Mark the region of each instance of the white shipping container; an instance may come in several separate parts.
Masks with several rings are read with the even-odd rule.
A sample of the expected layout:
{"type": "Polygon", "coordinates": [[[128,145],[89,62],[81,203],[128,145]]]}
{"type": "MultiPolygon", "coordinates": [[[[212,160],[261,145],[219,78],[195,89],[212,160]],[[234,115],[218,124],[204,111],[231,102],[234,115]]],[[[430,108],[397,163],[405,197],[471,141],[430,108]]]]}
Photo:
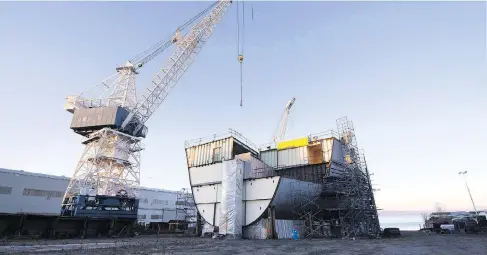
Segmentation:
{"type": "Polygon", "coordinates": [[[282,168],[295,166],[304,165],[308,164],[308,153],[307,148],[305,145],[304,147],[300,147],[282,150],[278,151],[278,168],[282,168]]]}
{"type": "Polygon", "coordinates": [[[276,150],[269,150],[265,151],[261,151],[260,154],[260,159],[267,165],[272,167],[277,168],[278,162],[278,151],[276,150]]]}
{"type": "Polygon", "coordinates": [[[186,149],[188,166],[189,168],[193,167],[202,166],[214,163],[232,159],[233,141],[233,137],[229,137],[222,139],[191,147],[186,149]]]}
{"type": "MultiPolygon", "coordinates": [[[[308,146],[303,146],[303,147],[281,150],[270,150],[260,151],[260,159],[266,164],[275,168],[280,167],[290,167],[292,166],[309,164],[308,146]]],[[[333,160],[336,162],[344,162],[341,159],[341,147],[339,141],[335,138],[332,137],[321,140],[321,143],[324,163],[328,163],[333,160]],[[335,154],[334,153],[335,150],[339,150],[335,154]]]]}

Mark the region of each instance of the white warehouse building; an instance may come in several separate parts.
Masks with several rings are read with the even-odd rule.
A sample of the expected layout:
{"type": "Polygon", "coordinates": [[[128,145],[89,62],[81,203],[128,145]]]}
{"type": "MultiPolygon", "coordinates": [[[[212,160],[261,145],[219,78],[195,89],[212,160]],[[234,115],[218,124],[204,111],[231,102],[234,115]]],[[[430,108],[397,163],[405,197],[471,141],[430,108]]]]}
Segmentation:
{"type": "MultiPolygon", "coordinates": [[[[48,215],[60,215],[61,201],[70,179],[67,177],[28,172],[20,170],[12,170],[0,168],[0,213],[24,213],[48,215]]],[[[139,202],[138,219],[138,223],[162,222],[167,223],[176,219],[177,215],[176,210],[176,202],[178,198],[178,192],[160,189],[147,188],[141,187],[138,193],[139,202]]]]}

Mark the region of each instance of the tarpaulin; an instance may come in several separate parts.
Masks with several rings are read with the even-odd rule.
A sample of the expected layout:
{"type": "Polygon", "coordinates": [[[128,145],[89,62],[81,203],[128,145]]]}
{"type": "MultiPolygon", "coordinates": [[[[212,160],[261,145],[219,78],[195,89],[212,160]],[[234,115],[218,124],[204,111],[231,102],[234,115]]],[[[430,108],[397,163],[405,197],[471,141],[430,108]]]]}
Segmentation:
{"type": "Polygon", "coordinates": [[[222,235],[233,238],[241,238],[242,234],[243,216],[242,205],[244,164],[242,160],[235,159],[228,161],[223,161],[222,180],[222,188],[221,195],[222,193],[220,208],[220,215],[219,234],[222,235]]]}

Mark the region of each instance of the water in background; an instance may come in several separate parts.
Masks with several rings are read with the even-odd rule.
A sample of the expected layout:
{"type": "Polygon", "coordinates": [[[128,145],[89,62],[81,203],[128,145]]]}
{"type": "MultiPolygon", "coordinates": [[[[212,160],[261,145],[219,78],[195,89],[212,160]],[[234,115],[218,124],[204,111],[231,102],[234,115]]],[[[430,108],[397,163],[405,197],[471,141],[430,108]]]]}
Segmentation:
{"type": "Polygon", "coordinates": [[[422,216],[422,212],[418,212],[396,211],[379,211],[379,219],[381,228],[386,228],[393,227],[398,228],[401,230],[419,230],[424,223],[422,216]]]}

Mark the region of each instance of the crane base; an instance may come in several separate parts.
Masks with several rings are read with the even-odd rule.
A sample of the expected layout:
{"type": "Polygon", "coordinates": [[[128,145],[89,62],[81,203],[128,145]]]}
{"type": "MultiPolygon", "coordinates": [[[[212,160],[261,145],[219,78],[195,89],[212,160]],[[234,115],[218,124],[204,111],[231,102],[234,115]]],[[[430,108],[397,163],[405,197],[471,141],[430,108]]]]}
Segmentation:
{"type": "Polygon", "coordinates": [[[0,214],[0,237],[5,238],[19,238],[23,239],[42,238],[56,239],[67,238],[109,237],[114,236],[133,236],[136,225],[136,220],[132,219],[114,218],[78,217],[71,217],[51,215],[27,214],[0,214]]]}
{"type": "Polygon", "coordinates": [[[63,204],[61,210],[61,216],[83,217],[104,218],[116,218],[121,219],[136,220],[139,200],[135,198],[122,197],[118,196],[110,196],[98,195],[94,196],[82,195],[67,198],[63,204]]]}

